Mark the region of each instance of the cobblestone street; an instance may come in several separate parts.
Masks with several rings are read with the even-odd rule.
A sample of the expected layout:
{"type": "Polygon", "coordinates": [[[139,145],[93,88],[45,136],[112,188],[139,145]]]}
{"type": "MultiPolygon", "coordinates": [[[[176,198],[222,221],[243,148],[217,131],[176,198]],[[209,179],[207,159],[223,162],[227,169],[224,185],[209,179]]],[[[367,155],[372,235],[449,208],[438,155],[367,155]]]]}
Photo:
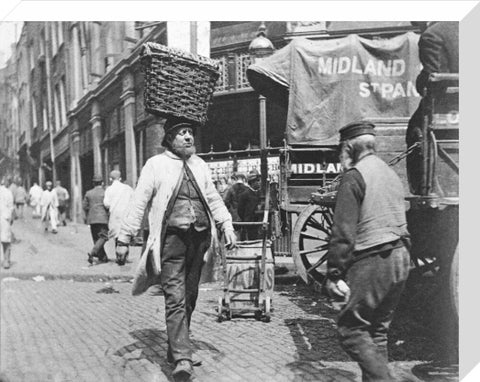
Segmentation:
{"type": "MultiPolygon", "coordinates": [[[[1,381],[59,381],[170,381],[172,368],[166,361],[166,339],[163,298],[152,290],[139,297],[131,297],[130,277],[133,266],[138,259],[138,252],[132,254],[130,263],[124,269],[112,262],[87,268],[85,252],[90,243],[86,227],[61,227],[58,236],[42,233],[37,221],[27,220],[14,222],[14,229],[19,242],[13,246],[14,264],[10,270],[2,272],[1,295],[1,381]]],[[[273,301],[274,310],[271,323],[258,322],[253,318],[238,318],[220,323],[216,321],[216,309],[218,298],[221,294],[221,286],[219,282],[202,284],[196,311],[193,316],[192,331],[196,358],[202,361],[202,365],[195,368],[194,381],[360,381],[360,370],[340,348],[336,337],[335,320],[336,313],[325,298],[300,283],[277,283],[273,301]]],[[[429,346],[428,340],[413,335],[404,327],[405,321],[400,321],[393,331],[390,347],[392,366],[399,377],[412,372],[420,379],[406,379],[402,380],[447,382],[458,380],[456,367],[436,366],[422,349],[429,346]]]]}

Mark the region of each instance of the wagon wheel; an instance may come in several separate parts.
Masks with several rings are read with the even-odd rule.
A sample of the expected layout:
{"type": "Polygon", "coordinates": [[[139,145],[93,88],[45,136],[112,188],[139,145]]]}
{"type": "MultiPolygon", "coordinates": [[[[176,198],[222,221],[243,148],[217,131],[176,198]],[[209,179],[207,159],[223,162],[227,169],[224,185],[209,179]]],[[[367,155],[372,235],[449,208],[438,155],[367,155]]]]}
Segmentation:
{"type": "Polygon", "coordinates": [[[294,227],[291,243],[291,251],[298,275],[307,283],[314,281],[322,283],[325,277],[326,269],[326,255],[328,248],[328,244],[331,234],[331,228],[333,221],[333,212],[331,208],[318,205],[309,205],[300,213],[294,227]]]}

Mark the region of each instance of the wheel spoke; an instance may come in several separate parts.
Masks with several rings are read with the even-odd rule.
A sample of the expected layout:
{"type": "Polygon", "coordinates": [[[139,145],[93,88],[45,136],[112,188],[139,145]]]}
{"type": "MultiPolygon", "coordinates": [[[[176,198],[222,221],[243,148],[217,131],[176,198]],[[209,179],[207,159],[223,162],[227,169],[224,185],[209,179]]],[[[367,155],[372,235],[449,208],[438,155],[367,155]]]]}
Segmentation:
{"type": "Polygon", "coordinates": [[[324,233],[329,236],[331,235],[331,233],[329,229],[323,226],[318,226],[320,227],[316,227],[316,229],[324,233]]]}
{"type": "Polygon", "coordinates": [[[300,249],[299,254],[303,256],[305,255],[314,253],[323,251],[327,249],[328,248],[328,244],[323,244],[325,245],[314,247],[316,248],[305,250],[301,250],[300,249]]]}
{"type": "Polygon", "coordinates": [[[327,222],[327,223],[330,228],[333,224],[332,214],[330,210],[327,211],[323,214],[326,222],[327,222]]]}
{"type": "Polygon", "coordinates": [[[327,260],[327,256],[325,255],[324,255],[313,265],[311,267],[307,269],[307,273],[310,273],[327,260]]]}
{"type": "Polygon", "coordinates": [[[313,228],[321,231],[328,235],[330,235],[330,231],[327,227],[312,216],[306,223],[305,230],[307,227],[311,227],[313,228]]]}
{"type": "Polygon", "coordinates": [[[306,232],[301,232],[301,234],[300,234],[302,237],[311,239],[316,240],[322,241],[328,243],[328,240],[326,238],[318,236],[318,235],[311,234],[306,232]]]}
{"type": "Polygon", "coordinates": [[[307,220],[306,224],[307,226],[309,225],[314,228],[318,229],[323,228],[323,224],[317,220],[317,219],[313,217],[313,215],[307,220]]]}

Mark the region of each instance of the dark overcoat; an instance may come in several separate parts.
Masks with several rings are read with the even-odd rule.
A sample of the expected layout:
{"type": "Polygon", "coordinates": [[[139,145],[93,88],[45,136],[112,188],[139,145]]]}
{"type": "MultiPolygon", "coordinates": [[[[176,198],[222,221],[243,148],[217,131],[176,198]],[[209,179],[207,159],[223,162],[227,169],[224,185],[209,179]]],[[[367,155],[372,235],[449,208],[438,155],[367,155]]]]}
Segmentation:
{"type": "Polygon", "coordinates": [[[105,192],[104,188],[101,186],[97,186],[92,189],[88,191],[85,196],[83,202],[83,207],[86,217],[86,224],[108,224],[108,212],[103,203],[105,192]]]}

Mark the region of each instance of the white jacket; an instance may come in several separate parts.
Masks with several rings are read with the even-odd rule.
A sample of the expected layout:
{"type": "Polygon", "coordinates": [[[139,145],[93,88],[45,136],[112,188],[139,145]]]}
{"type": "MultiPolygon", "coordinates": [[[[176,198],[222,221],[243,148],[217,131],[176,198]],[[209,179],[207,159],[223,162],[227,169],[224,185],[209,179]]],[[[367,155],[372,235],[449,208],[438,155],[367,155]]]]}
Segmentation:
{"type": "Polygon", "coordinates": [[[109,228],[109,236],[110,238],[118,236],[123,219],[129,207],[133,194],[133,190],[129,185],[122,183],[118,180],[114,180],[111,185],[106,189],[103,204],[109,211],[109,220],[108,224],[109,228]]]}
{"type": "Polygon", "coordinates": [[[11,223],[13,218],[14,204],[14,200],[12,192],[9,189],[2,185],[0,185],[0,241],[6,243],[10,243],[12,238],[11,223]]]}
{"type": "MultiPolygon", "coordinates": [[[[150,282],[159,275],[161,266],[162,230],[168,203],[178,187],[183,177],[183,161],[177,156],[168,150],[163,153],[150,158],[143,168],[136,188],[134,192],[134,197],[128,212],[123,221],[118,238],[122,242],[129,243],[131,237],[135,236],[141,227],[143,217],[149,203],[152,203],[149,212],[149,235],[145,250],[137,268],[132,292],[134,295],[142,293],[148,288],[150,282]],[[154,274],[147,274],[147,261],[151,253],[154,274]]],[[[221,197],[218,193],[212,181],[210,171],[206,163],[196,155],[192,155],[186,162],[192,173],[203,197],[208,206],[207,214],[210,220],[212,243],[217,243],[216,225],[223,230],[233,230],[232,219],[221,197]]]]}
{"type": "Polygon", "coordinates": [[[40,204],[42,208],[42,219],[43,221],[51,209],[55,212],[59,205],[57,195],[54,189],[50,190],[46,189],[47,190],[44,190],[41,197],[40,204]]]}
{"type": "Polygon", "coordinates": [[[29,191],[30,203],[31,206],[34,207],[38,204],[39,204],[43,193],[43,189],[38,185],[35,185],[31,187],[29,191]]]}

